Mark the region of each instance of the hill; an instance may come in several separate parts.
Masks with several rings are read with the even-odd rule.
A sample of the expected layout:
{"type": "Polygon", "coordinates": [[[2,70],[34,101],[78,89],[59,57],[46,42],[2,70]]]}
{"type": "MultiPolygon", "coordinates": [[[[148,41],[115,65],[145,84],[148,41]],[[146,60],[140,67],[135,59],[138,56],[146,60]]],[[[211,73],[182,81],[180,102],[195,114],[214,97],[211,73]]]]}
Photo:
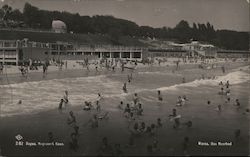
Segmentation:
{"type": "Polygon", "coordinates": [[[18,30],[11,30],[4,29],[0,30],[0,40],[21,40],[25,38],[27,38],[32,41],[43,42],[53,42],[60,41],[77,43],[81,44],[98,45],[113,45],[134,46],[148,46],[135,38],[133,38],[126,36],[122,36],[118,38],[118,39],[114,41],[110,36],[97,34],[72,34],[68,33],[60,34],[62,33],[45,32],[18,30]]]}

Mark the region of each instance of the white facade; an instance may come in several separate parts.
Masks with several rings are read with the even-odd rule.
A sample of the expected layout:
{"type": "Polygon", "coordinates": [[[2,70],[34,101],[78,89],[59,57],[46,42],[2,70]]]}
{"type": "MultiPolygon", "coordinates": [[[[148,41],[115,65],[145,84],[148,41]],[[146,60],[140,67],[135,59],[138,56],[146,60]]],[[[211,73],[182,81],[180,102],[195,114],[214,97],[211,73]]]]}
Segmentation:
{"type": "Polygon", "coordinates": [[[67,32],[67,28],[66,24],[62,21],[58,20],[53,20],[52,23],[52,30],[57,33],[66,33],[67,32]]]}

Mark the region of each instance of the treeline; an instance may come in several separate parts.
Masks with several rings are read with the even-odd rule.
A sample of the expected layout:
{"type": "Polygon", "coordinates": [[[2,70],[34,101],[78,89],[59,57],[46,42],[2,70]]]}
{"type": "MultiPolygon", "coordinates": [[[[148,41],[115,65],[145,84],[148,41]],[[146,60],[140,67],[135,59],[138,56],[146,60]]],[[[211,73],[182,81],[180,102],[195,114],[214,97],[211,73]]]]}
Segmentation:
{"type": "Polygon", "coordinates": [[[213,26],[209,22],[205,24],[194,23],[190,26],[188,22],[183,20],[178,23],[174,28],[169,28],[165,27],[159,28],[154,28],[147,26],[139,26],[135,23],[127,20],[121,19],[116,18],[111,16],[99,16],[97,15],[92,17],[88,16],[80,16],[78,13],[74,14],[67,12],[52,11],[42,10],[36,7],[26,3],[22,12],[16,9],[14,11],[10,6],[4,5],[0,11],[0,15],[2,18],[2,20],[10,20],[24,22],[25,26],[30,28],[39,29],[51,29],[51,24],[53,20],[61,20],[66,23],[68,32],[80,33],[85,34],[97,34],[106,35],[110,36],[114,43],[122,36],[128,36],[134,38],[157,38],[167,40],[174,40],[180,43],[190,42],[190,40],[196,40],[204,42],[213,44],[221,48],[226,49],[249,50],[249,36],[248,32],[241,32],[226,30],[215,30],[213,26]]]}

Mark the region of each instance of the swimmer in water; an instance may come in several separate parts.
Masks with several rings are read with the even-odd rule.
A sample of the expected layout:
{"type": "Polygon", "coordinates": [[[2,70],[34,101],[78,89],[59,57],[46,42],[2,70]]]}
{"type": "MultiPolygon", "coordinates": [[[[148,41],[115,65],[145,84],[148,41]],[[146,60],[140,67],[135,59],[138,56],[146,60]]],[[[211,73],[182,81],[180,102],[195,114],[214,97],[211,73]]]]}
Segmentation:
{"type": "Polygon", "coordinates": [[[19,99],[18,104],[22,104],[22,100],[20,100],[19,99]]]}
{"type": "Polygon", "coordinates": [[[98,112],[102,109],[101,108],[99,101],[96,101],[96,109],[98,112]]]}
{"type": "Polygon", "coordinates": [[[123,102],[122,100],[118,106],[119,109],[123,109],[123,102]]]}
{"type": "Polygon", "coordinates": [[[88,111],[91,110],[91,102],[89,102],[85,101],[85,103],[84,101],[85,105],[83,109],[84,110],[88,111]]]}
{"type": "Polygon", "coordinates": [[[140,103],[138,104],[137,115],[140,115],[141,116],[143,112],[142,105],[140,103]]]}
{"type": "Polygon", "coordinates": [[[186,83],[185,77],[182,78],[182,83],[186,83]]]}
{"type": "Polygon", "coordinates": [[[127,104],[124,110],[124,113],[125,117],[128,117],[131,111],[130,105],[128,104],[127,104]]]}
{"type": "Polygon", "coordinates": [[[126,83],[124,83],[123,88],[124,93],[127,93],[127,90],[126,83]]]}
{"type": "Polygon", "coordinates": [[[178,111],[174,108],[172,111],[172,114],[169,115],[169,117],[176,117],[177,115],[176,111],[178,111]]]}
{"type": "Polygon", "coordinates": [[[220,93],[219,91],[219,95],[223,95],[224,93],[224,88],[222,86],[220,93]]]}
{"type": "Polygon", "coordinates": [[[64,94],[64,95],[63,99],[65,103],[68,103],[68,91],[66,90],[64,94]]]}
{"type": "Polygon", "coordinates": [[[60,101],[58,109],[61,110],[63,105],[64,100],[62,98],[61,101],[60,101]]]}
{"type": "Polygon", "coordinates": [[[130,77],[131,76],[127,75],[128,83],[132,82],[131,81],[130,77]]]}
{"type": "Polygon", "coordinates": [[[235,101],[235,105],[237,108],[238,109],[239,109],[241,105],[240,104],[239,99],[236,99],[235,101]]]}
{"type": "Polygon", "coordinates": [[[219,84],[220,85],[224,86],[223,85],[223,82],[221,80],[219,84]]]}
{"type": "Polygon", "coordinates": [[[220,103],[217,107],[217,111],[219,111],[219,113],[222,109],[220,103]]]}
{"type": "Polygon", "coordinates": [[[161,126],[162,128],[162,123],[160,118],[157,119],[157,123],[156,127],[160,128],[161,126]]]}
{"type": "Polygon", "coordinates": [[[103,98],[99,92],[98,94],[97,101],[99,101],[103,99],[103,98]]]}
{"type": "Polygon", "coordinates": [[[145,122],[141,122],[141,125],[139,129],[140,132],[143,133],[146,131],[146,127],[145,122]]]}
{"type": "Polygon", "coordinates": [[[211,101],[208,100],[207,103],[209,106],[211,103],[211,101]]]}
{"type": "Polygon", "coordinates": [[[161,96],[161,91],[160,90],[156,91],[158,92],[158,99],[159,101],[163,101],[162,94],[161,96]]]}
{"type": "Polygon", "coordinates": [[[68,125],[72,125],[70,126],[74,127],[76,123],[76,117],[74,115],[73,111],[70,111],[69,114],[69,116],[67,120],[68,125]]]}
{"type": "Polygon", "coordinates": [[[226,88],[229,88],[230,84],[229,85],[229,80],[227,80],[226,84],[226,88]]]}
{"type": "Polygon", "coordinates": [[[135,105],[139,102],[139,99],[137,93],[135,93],[134,96],[133,101],[135,105]]]}

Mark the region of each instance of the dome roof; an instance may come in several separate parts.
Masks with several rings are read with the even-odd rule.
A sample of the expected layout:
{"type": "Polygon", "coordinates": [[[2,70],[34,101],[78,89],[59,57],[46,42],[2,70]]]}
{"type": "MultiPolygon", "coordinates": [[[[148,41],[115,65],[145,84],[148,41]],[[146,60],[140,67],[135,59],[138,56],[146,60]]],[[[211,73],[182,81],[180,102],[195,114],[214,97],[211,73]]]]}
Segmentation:
{"type": "Polygon", "coordinates": [[[67,28],[66,24],[62,21],[58,20],[53,20],[52,23],[52,29],[56,32],[65,32],[67,28]]]}

